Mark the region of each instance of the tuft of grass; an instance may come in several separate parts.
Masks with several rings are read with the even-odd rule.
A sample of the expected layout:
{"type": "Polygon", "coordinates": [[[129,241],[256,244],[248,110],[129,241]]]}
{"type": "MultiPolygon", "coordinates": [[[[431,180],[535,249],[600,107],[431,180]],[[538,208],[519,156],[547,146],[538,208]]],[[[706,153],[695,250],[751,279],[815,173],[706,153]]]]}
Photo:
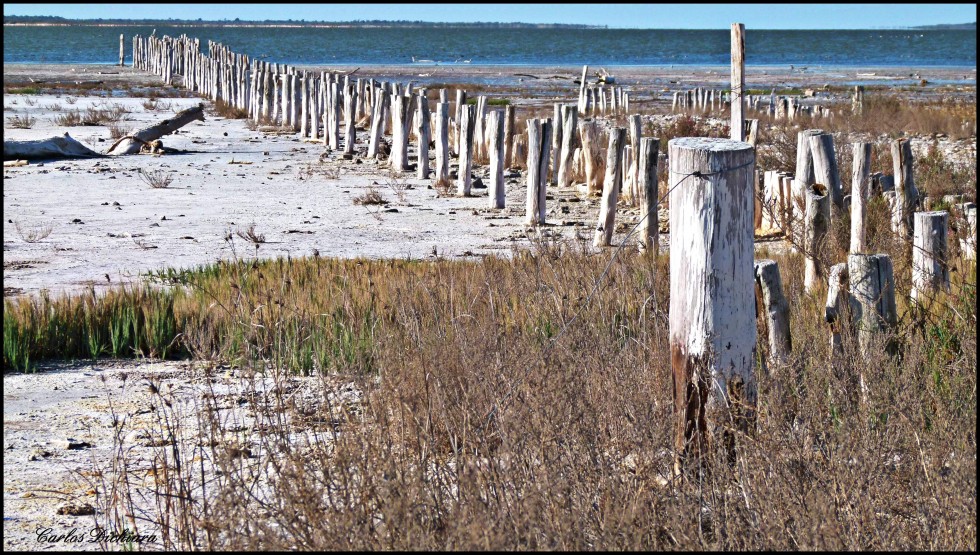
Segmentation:
{"type": "Polygon", "coordinates": [[[248,111],[234,106],[222,100],[219,100],[214,102],[210,111],[215,115],[229,119],[244,119],[248,118],[248,111]]]}
{"type": "Polygon", "coordinates": [[[19,115],[19,114],[7,118],[7,122],[10,127],[18,129],[30,129],[36,124],[36,118],[27,114],[19,115]]]}
{"type": "Polygon", "coordinates": [[[38,224],[33,225],[23,224],[19,221],[15,221],[15,228],[20,238],[27,243],[36,243],[50,236],[52,229],[52,225],[38,224]]]}
{"type": "Polygon", "coordinates": [[[74,110],[69,110],[61,114],[55,115],[54,122],[60,126],[78,126],[83,125],[83,119],[81,113],[76,109],[74,110]]]}
{"type": "Polygon", "coordinates": [[[109,129],[110,136],[113,140],[117,140],[128,135],[132,129],[131,126],[115,123],[110,123],[107,127],[108,131],[109,129]]]}
{"type": "Polygon", "coordinates": [[[173,181],[173,176],[165,170],[145,170],[141,169],[139,175],[140,179],[155,189],[162,189],[169,188],[173,181]]]}
{"type": "Polygon", "coordinates": [[[383,205],[389,203],[384,197],[375,187],[371,186],[366,192],[355,196],[352,200],[353,204],[366,206],[371,205],[383,205]]]}

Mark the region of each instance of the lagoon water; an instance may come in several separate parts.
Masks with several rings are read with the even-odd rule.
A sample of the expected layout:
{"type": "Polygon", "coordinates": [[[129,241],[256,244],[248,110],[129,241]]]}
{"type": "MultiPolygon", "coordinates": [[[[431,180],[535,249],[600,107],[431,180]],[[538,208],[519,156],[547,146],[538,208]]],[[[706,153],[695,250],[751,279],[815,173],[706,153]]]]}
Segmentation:
{"type": "MultiPolygon", "coordinates": [[[[205,50],[208,39],[220,42],[239,52],[277,62],[298,65],[401,65],[424,59],[423,64],[526,65],[576,66],[585,63],[602,66],[728,65],[730,53],[730,30],[540,29],[388,28],[234,27],[195,26],[171,27],[155,27],[158,35],[199,37],[205,50]]],[[[748,66],[885,67],[953,67],[976,68],[976,30],[746,30],[746,61],[748,66]]],[[[110,64],[118,62],[119,34],[127,36],[127,62],[131,55],[131,37],[136,34],[149,35],[155,28],[148,26],[4,26],[4,63],[57,63],[110,64]]]]}

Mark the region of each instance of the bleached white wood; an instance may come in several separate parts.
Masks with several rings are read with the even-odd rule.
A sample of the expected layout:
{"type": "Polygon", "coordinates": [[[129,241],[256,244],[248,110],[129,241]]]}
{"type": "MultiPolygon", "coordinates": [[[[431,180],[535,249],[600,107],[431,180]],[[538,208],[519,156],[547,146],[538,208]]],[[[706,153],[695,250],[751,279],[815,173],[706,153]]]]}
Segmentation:
{"type": "Polygon", "coordinates": [[[367,154],[369,158],[376,158],[380,153],[380,144],[383,139],[387,110],[390,100],[389,95],[383,92],[383,89],[379,88],[375,90],[373,112],[371,124],[371,130],[369,146],[367,154]]]}
{"type": "Polygon", "coordinates": [[[471,189],[472,153],[474,134],[474,122],[476,110],[476,105],[463,105],[461,109],[460,134],[458,164],[457,191],[460,196],[471,196],[471,189]]]}
{"type": "Polygon", "coordinates": [[[631,157],[625,166],[624,184],[626,196],[629,200],[631,205],[637,207],[642,206],[642,190],[639,181],[639,164],[640,142],[642,135],[641,118],[639,114],[633,114],[628,117],[627,125],[628,135],[628,144],[631,150],[631,157]]]}
{"type": "Polygon", "coordinates": [[[558,185],[561,187],[568,187],[572,184],[573,168],[573,156],[576,143],[577,118],[578,112],[576,106],[569,104],[564,104],[562,110],[560,123],[556,123],[556,130],[560,125],[562,133],[558,169],[558,185]]]}
{"type": "Polygon", "coordinates": [[[585,114],[587,110],[588,99],[586,94],[587,71],[588,67],[587,65],[583,65],[582,76],[581,76],[578,105],[579,111],[585,114]]]}
{"type": "Polygon", "coordinates": [[[754,272],[756,291],[761,305],[760,315],[765,323],[768,336],[769,352],[769,365],[785,363],[791,351],[791,342],[789,304],[784,294],[778,263],[772,260],[765,259],[754,262],[754,272]]]}
{"type": "Polygon", "coordinates": [[[344,153],[353,154],[356,140],[356,131],[355,124],[357,100],[358,96],[356,85],[348,84],[345,90],[345,110],[344,114],[345,120],[344,134],[345,140],[344,149],[344,153]]]}
{"type": "Polygon", "coordinates": [[[456,95],[455,118],[455,130],[454,152],[458,157],[460,153],[462,112],[465,108],[467,100],[466,92],[457,88],[456,95]]]}
{"type": "Polygon", "coordinates": [[[514,156],[515,119],[515,107],[511,105],[506,105],[505,110],[504,137],[504,166],[508,168],[512,167],[514,156]]]}
{"type": "Polygon", "coordinates": [[[638,174],[639,188],[642,192],[642,200],[643,212],[640,216],[645,218],[641,227],[641,243],[647,252],[654,256],[659,255],[659,218],[658,209],[659,195],[658,178],[659,156],[659,139],[646,137],[640,139],[640,148],[637,166],[638,174]]]}
{"type": "Polygon", "coordinates": [[[412,120],[411,116],[415,103],[415,96],[408,96],[394,95],[391,100],[392,114],[391,120],[392,132],[391,166],[394,171],[403,172],[409,169],[408,162],[408,147],[410,127],[412,120]]]}
{"type": "Polygon", "coordinates": [[[535,119],[527,120],[528,145],[527,164],[527,195],[525,223],[532,226],[543,225],[546,221],[546,187],[550,157],[552,130],[552,123],[550,119],[535,119]]]}
{"type": "Polygon", "coordinates": [[[950,284],[947,238],[948,222],[948,211],[932,211],[930,212],[915,212],[914,217],[914,232],[912,254],[912,279],[911,300],[917,300],[938,290],[949,290],[950,284]]]}
{"type": "Polygon", "coordinates": [[[435,166],[436,173],[435,178],[438,183],[448,183],[449,175],[449,102],[440,102],[436,107],[435,144],[435,166]]]}
{"type": "Polygon", "coordinates": [[[562,122],[563,104],[559,103],[554,103],[554,116],[552,119],[554,126],[552,136],[550,168],[549,183],[554,185],[558,185],[558,175],[560,167],[561,152],[563,127],[562,122]]]}
{"type": "Polygon", "coordinates": [[[745,51],[744,36],[745,28],[743,23],[732,23],[731,28],[731,89],[732,93],[731,114],[731,139],[742,142],[746,138],[744,116],[744,99],[745,51]]]}
{"type": "Polygon", "coordinates": [[[579,123],[579,132],[582,143],[582,153],[585,169],[586,186],[589,194],[597,194],[602,190],[599,178],[601,163],[601,147],[599,139],[600,130],[598,124],[590,119],[579,123]]]}
{"type": "Polygon", "coordinates": [[[418,94],[417,102],[418,106],[416,117],[418,123],[417,172],[418,179],[428,179],[430,173],[429,152],[429,146],[431,138],[431,122],[429,106],[426,89],[421,89],[418,94]]]}
{"type": "Polygon", "coordinates": [[[835,154],[833,135],[826,133],[809,137],[809,141],[814,170],[814,176],[815,182],[825,185],[829,191],[833,216],[838,218],[843,208],[843,195],[841,181],[835,154]]]}
{"type": "Polygon", "coordinates": [[[669,338],[674,388],[674,423],[675,472],[679,472],[683,462],[700,456],[725,426],[732,425],[746,433],[752,427],[757,399],[757,383],[754,371],[757,334],[753,248],[753,199],[754,149],[745,142],[710,138],[677,138],[668,142],[670,227],[671,242],[670,275],[669,338]]]}
{"type": "Polygon", "coordinates": [[[852,316],[857,327],[859,343],[862,351],[866,356],[870,354],[874,343],[875,336],[894,327],[897,322],[897,315],[893,266],[890,257],[885,254],[851,254],[848,258],[849,299],[852,316]]]}
{"type": "Polygon", "coordinates": [[[830,221],[830,199],[826,187],[821,184],[813,184],[807,190],[805,220],[805,239],[804,252],[805,264],[804,291],[808,293],[815,288],[824,274],[824,270],[820,261],[820,255],[823,250],[827,237],[830,221]]]}
{"type": "Polygon", "coordinates": [[[840,321],[844,307],[848,301],[848,266],[845,262],[831,266],[828,277],[828,289],[824,319],[831,327],[831,335],[830,342],[832,355],[836,358],[843,354],[843,347],[841,337],[842,326],[850,324],[840,321]]]}
{"type": "Polygon", "coordinates": [[[866,142],[854,142],[852,146],[852,175],[850,215],[850,254],[866,253],[867,245],[865,231],[866,207],[869,198],[871,157],[872,145],[866,142]]]}
{"type": "Polygon", "coordinates": [[[490,139],[489,152],[489,196],[491,208],[501,209],[505,207],[506,195],[503,173],[504,169],[504,111],[495,110],[488,113],[487,121],[487,134],[490,139]]]}
{"type": "Polygon", "coordinates": [[[615,214],[619,193],[622,183],[622,169],[623,153],[626,141],[626,129],[621,127],[610,128],[606,160],[606,171],[604,179],[602,198],[597,226],[593,242],[594,246],[610,246],[615,226],[615,214]]]}
{"type": "Polygon", "coordinates": [[[912,215],[918,203],[918,191],[914,183],[913,158],[910,141],[906,139],[899,139],[891,143],[891,152],[893,160],[894,176],[895,203],[893,207],[892,220],[892,231],[899,234],[904,238],[912,238],[912,215]]]}

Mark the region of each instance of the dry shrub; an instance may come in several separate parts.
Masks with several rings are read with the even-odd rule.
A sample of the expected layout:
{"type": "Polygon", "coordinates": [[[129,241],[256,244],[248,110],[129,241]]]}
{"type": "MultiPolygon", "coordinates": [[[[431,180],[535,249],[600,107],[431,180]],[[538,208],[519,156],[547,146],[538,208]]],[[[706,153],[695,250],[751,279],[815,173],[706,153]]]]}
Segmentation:
{"type": "Polygon", "coordinates": [[[435,181],[432,186],[439,197],[448,197],[455,196],[455,187],[451,180],[447,178],[440,178],[435,181]]]}
{"type": "Polygon", "coordinates": [[[77,110],[69,110],[61,114],[55,116],[54,121],[58,126],[78,126],[83,125],[83,121],[81,113],[77,110]]]}
{"type": "Polygon", "coordinates": [[[380,192],[375,187],[371,186],[366,192],[355,196],[352,200],[354,205],[381,205],[389,203],[380,192]]]}
{"type": "Polygon", "coordinates": [[[36,243],[48,237],[52,231],[52,225],[36,224],[23,224],[19,221],[15,221],[15,228],[20,238],[27,243],[36,243]]]}
{"type": "Polygon", "coordinates": [[[107,127],[108,131],[109,129],[110,136],[113,140],[117,140],[122,138],[128,135],[132,128],[127,125],[115,123],[110,123],[107,127]]]}
{"type": "Polygon", "coordinates": [[[104,125],[119,122],[128,111],[126,108],[118,104],[114,104],[101,107],[94,106],[87,109],[82,118],[82,125],[104,125]]]}
{"type": "Polygon", "coordinates": [[[239,237],[257,246],[262,243],[266,243],[266,238],[264,234],[257,233],[255,229],[255,224],[251,224],[248,228],[236,230],[235,234],[239,237]]]}
{"type": "Polygon", "coordinates": [[[249,117],[247,110],[236,107],[222,100],[218,100],[213,103],[210,113],[222,117],[229,119],[245,119],[249,117]]]}
{"type": "Polygon", "coordinates": [[[22,115],[18,114],[7,118],[7,122],[10,127],[18,129],[29,129],[33,127],[36,122],[36,118],[27,114],[22,115]]]}
{"type": "Polygon", "coordinates": [[[162,189],[169,188],[173,181],[173,176],[165,170],[142,170],[141,168],[139,175],[140,179],[155,189],[162,189]]]}

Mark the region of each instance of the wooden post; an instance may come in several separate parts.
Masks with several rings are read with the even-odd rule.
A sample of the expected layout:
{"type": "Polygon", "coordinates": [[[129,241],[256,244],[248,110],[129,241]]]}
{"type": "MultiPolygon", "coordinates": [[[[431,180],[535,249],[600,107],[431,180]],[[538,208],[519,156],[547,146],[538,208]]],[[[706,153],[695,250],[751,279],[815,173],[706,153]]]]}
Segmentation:
{"type": "Polygon", "coordinates": [[[810,148],[813,159],[814,173],[814,178],[816,182],[824,185],[828,188],[832,205],[832,211],[837,217],[843,209],[843,195],[841,182],[835,154],[833,135],[825,133],[809,137],[810,148]]]}
{"type": "Polygon", "coordinates": [[[487,135],[490,140],[489,149],[489,195],[491,208],[501,209],[505,207],[506,196],[504,179],[503,175],[504,167],[504,111],[495,110],[488,113],[487,124],[487,135]]]}
{"type": "Polygon", "coordinates": [[[805,268],[804,291],[808,293],[812,291],[824,274],[824,270],[821,266],[820,257],[827,236],[830,219],[830,200],[826,187],[821,184],[814,184],[807,188],[806,207],[805,216],[806,220],[805,231],[805,268]]]}
{"type": "Polygon", "coordinates": [[[330,114],[329,121],[329,130],[327,133],[329,141],[329,147],[333,150],[339,150],[341,110],[342,104],[341,83],[335,80],[330,83],[330,95],[328,99],[328,110],[330,114]]]}
{"type": "Polygon", "coordinates": [[[515,107],[511,105],[506,105],[505,110],[504,137],[504,166],[508,168],[512,167],[513,159],[515,128],[515,107]]]}
{"type": "Polygon", "coordinates": [[[593,244],[597,246],[610,246],[614,231],[616,206],[623,173],[622,164],[623,152],[626,140],[626,128],[616,127],[609,130],[609,140],[606,161],[606,167],[600,211],[593,244]]]}
{"type": "Polygon", "coordinates": [[[784,294],[778,264],[772,260],[757,260],[754,264],[754,274],[757,300],[761,306],[759,313],[764,319],[768,335],[769,351],[769,365],[785,363],[791,351],[791,339],[789,323],[789,304],[784,294]]]}
{"type": "Polygon", "coordinates": [[[358,93],[355,85],[349,84],[346,89],[345,100],[345,138],[344,153],[353,154],[356,140],[356,131],[355,124],[358,93]]]}
{"type": "Polygon", "coordinates": [[[871,157],[872,144],[864,142],[854,142],[852,146],[852,175],[850,221],[851,226],[849,254],[865,253],[867,246],[865,230],[866,205],[869,197],[871,157]]]}
{"type": "Polygon", "coordinates": [[[125,54],[125,38],[124,34],[120,34],[119,60],[119,65],[120,67],[124,66],[125,54]]]}
{"type": "MultiPolygon", "coordinates": [[[[752,186],[755,152],[748,143],[723,139],[701,138],[678,138],[669,141],[669,163],[671,252],[685,254],[670,257],[669,337],[674,388],[675,452],[675,473],[679,473],[686,460],[701,458],[712,440],[729,422],[745,433],[753,428],[758,387],[754,371],[757,332],[754,288],[752,186]]],[[[730,456],[734,455],[732,437],[726,432],[724,437],[730,456]]]]}
{"type": "Polygon", "coordinates": [[[552,124],[550,119],[528,119],[527,123],[528,141],[527,168],[527,197],[525,225],[543,225],[546,220],[546,187],[551,144],[552,124]]]}
{"type": "Polygon", "coordinates": [[[588,67],[587,65],[583,65],[582,75],[580,83],[580,87],[578,105],[579,111],[585,114],[587,108],[588,100],[586,96],[586,91],[587,71],[588,67]]]}
{"type": "MultiPolygon", "coordinates": [[[[890,257],[885,254],[851,254],[848,258],[848,273],[850,292],[850,304],[853,317],[858,329],[858,339],[862,351],[866,356],[872,351],[873,341],[876,335],[896,325],[897,319],[893,266],[890,257]]],[[[894,345],[889,343],[887,351],[894,353],[894,345]]]]}
{"type": "Polygon", "coordinates": [[[461,131],[462,113],[466,105],[466,92],[462,90],[457,89],[456,93],[455,122],[455,140],[454,151],[457,157],[460,155],[461,141],[461,131]]]}
{"type": "Polygon", "coordinates": [[[411,96],[393,95],[391,100],[392,112],[391,122],[392,126],[392,141],[391,164],[392,169],[399,172],[408,171],[408,138],[412,119],[411,116],[414,105],[415,98],[411,96]]]}
{"type": "Polygon", "coordinates": [[[641,233],[641,242],[647,253],[655,257],[659,254],[659,222],[658,205],[659,199],[658,176],[659,154],[659,139],[653,138],[641,138],[638,160],[636,165],[638,170],[638,187],[642,192],[644,212],[640,216],[644,218],[641,233]]]}
{"type": "Polygon", "coordinates": [[[418,124],[418,143],[417,154],[418,158],[417,169],[417,175],[419,179],[427,179],[430,173],[429,154],[429,146],[431,135],[431,124],[429,104],[427,97],[426,89],[420,89],[417,102],[418,104],[417,116],[418,124]]]}
{"type": "Polygon", "coordinates": [[[746,142],[747,142],[754,147],[757,145],[758,131],[758,119],[750,119],[746,120],[747,126],[747,135],[746,142]]]}
{"type": "Polygon", "coordinates": [[[375,90],[375,101],[371,125],[371,132],[369,146],[367,155],[371,158],[376,158],[380,152],[380,143],[383,138],[383,134],[385,126],[386,112],[390,100],[389,95],[383,92],[379,88],[375,90]]]}
{"type": "Polygon", "coordinates": [[[745,133],[743,88],[744,82],[744,58],[745,54],[744,35],[744,23],[732,23],[731,28],[731,89],[732,93],[731,112],[731,139],[738,141],[744,141],[746,137],[745,133]]]}
{"type": "Polygon", "coordinates": [[[599,141],[599,125],[595,122],[591,120],[580,122],[579,129],[581,139],[587,186],[587,192],[590,194],[596,194],[601,192],[601,184],[598,179],[601,162],[601,149],[599,141]]]}
{"type": "Polygon", "coordinates": [[[915,212],[914,217],[914,233],[912,253],[912,287],[910,296],[913,301],[917,301],[922,296],[938,289],[949,290],[950,284],[947,243],[948,211],[933,211],[931,212],[915,212]]]}
{"type": "Polygon", "coordinates": [[[829,271],[827,299],[825,305],[825,320],[831,327],[831,337],[830,341],[832,356],[837,360],[843,353],[843,347],[841,337],[841,326],[845,324],[840,321],[842,312],[847,298],[848,263],[840,263],[832,266],[829,271]]]}
{"type": "Polygon", "coordinates": [[[976,203],[962,203],[961,209],[962,227],[963,231],[959,239],[960,249],[965,260],[976,260],[977,231],[976,208],[976,203]]]}
{"type": "Polygon", "coordinates": [[[558,169],[558,183],[559,187],[569,187],[572,183],[573,168],[572,170],[575,141],[575,132],[577,128],[577,119],[578,109],[573,104],[566,104],[562,106],[561,115],[561,119],[556,122],[556,133],[559,126],[562,128],[562,132],[558,169]]]}
{"type": "Polygon", "coordinates": [[[305,74],[300,77],[300,102],[301,106],[300,127],[300,137],[305,139],[309,134],[309,126],[310,108],[309,104],[310,92],[310,80],[305,74]]]}
{"type": "Polygon", "coordinates": [[[471,192],[471,182],[472,154],[476,106],[471,106],[463,104],[461,111],[461,119],[459,123],[460,130],[459,137],[458,173],[457,180],[457,191],[460,196],[470,196],[471,192]]]}
{"type": "Polygon", "coordinates": [[[624,166],[626,173],[624,178],[624,182],[630,184],[626,192],[631,204],[638,207],[643,205],[641,197],[643,191],[639,183],[639,160],[640,142],[642,135],[641,118],[639,114],[633,114],[628,117],[628,139],[632,154],[632,162],[624,166]]]}
{"type": "Polygon", "coordinates": [[[894,187],[896,200],[892,216],[892,226],[893,232],[902,234],[905,239],[912,237],[912,216],[918,200],[918,192],[914,183],[913,158],[910,141],[906,139],[899,139],[891,143],[891,150],[893,161],[895,183],[894,187]]]}
{"type": "Polygon", "coordinates": [[[474,158],[482,162],[486,157],[487,152],[485,138],[485,119],[487,112],[487,98],[484,94],[477,97],[476,110],[474,122],[474,146],[473,150],[474,158]]]}
{"type": "Polygon", "coordinates": [[[436,181],[441,184],[448,183],[449,175],[449,102],[440,102],[436,107],[435,148],[436,181]]]}
{"type": "Polygon", "coordinates": [[[558,174],[560,165],[562,141],[563,121],[562,117],[563,111],[563,104],[554,103],[554,116],[552,120],[554,123],[551,148],[552,157],[550,161],[550,179],[549,183],[556,185],[558,184],[558,174]]]}

